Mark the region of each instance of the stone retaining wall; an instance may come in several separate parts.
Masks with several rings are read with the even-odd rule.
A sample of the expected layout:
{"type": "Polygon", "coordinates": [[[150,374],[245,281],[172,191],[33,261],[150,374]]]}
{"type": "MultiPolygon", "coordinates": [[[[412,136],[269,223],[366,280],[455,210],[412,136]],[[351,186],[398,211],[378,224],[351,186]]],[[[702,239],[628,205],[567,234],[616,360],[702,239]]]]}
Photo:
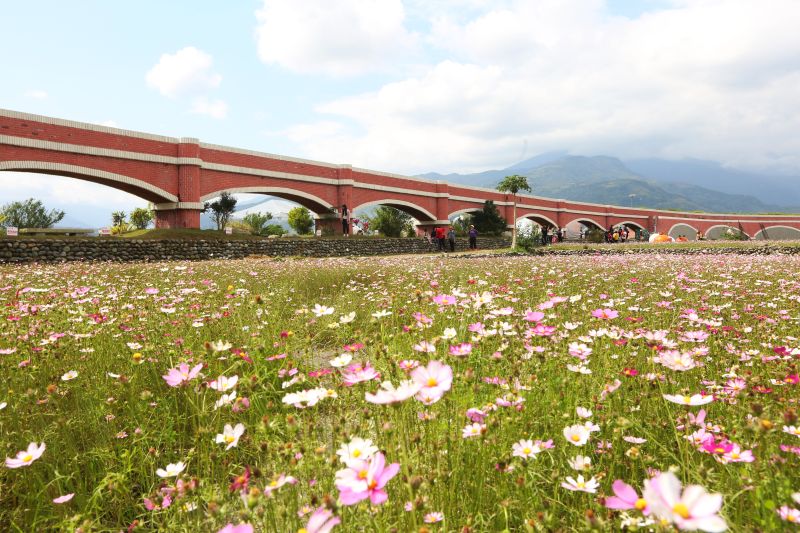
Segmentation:
{"type": "MultiPolygon", "coordinates": [[[[221,258],[242,258],[250,256],[305,256],[314,257],[337,256],[362,256],[424,253],[435,251],[422,239],[357,238],[347,239],[316,239],[286,238],[255,240],[144,240],[112,238],[72,239],[9,239],[0,239],[0,263],[56,262],[69,261],[151,261],[174,260],[201,260],[221,258]]],[[[498,238],[478,238],[479,249],[497,249],[510,247],[510,239],[498,238]]],[[[456,239],[456,251],[465,251],[468,247],[467,239],[456,239]]]]}

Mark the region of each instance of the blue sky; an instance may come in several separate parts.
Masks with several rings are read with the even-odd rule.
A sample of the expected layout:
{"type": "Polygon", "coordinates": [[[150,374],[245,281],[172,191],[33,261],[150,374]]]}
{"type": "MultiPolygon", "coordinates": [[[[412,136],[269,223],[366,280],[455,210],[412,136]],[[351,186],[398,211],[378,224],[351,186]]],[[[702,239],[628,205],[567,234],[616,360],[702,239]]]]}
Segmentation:
{"type": "MultiPolygon", "coordinates": [[[[800,31],[800,4],[795,0],[527,0],[275,0],[134,2],[40,0],[36,2],[7,2],[2,11],[0,107],[168,135],[197,137],[204,141],[407,174],[427,172],[465,172],[506,167],[525,157],[557,149],[588,155],[712,159],[737,168],[800,174],[800,31]]],[[[110,211],[144,203],[126,194],[71,179],[0,173],[0,203],[35,196],[58,205],[79,205],[88,195],[110,211]]]]}

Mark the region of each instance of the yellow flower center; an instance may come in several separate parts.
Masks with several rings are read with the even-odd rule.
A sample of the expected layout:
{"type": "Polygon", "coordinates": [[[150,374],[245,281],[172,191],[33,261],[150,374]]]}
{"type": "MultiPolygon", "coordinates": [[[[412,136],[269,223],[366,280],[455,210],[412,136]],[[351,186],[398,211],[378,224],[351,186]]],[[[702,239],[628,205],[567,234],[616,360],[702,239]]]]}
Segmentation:
{"type": "Polygon", "coordinates": [[[33,456],[30,454],[28,454],[23,457],[23,462],[29,462],[33,460],[33,456]]]}
{"type": "Polygon", "coordinates": [[[368,474],[368,471],[365,469],[363,469],[359,471],[358,476],[359,479],[366,479],[368,474]]]}
{"type": "Polygon", "coordinates": [[[678,515],[682,518],[685,519],[689,518],[690,514],[687,506],[683,502],[679,502],[672,509],[674,513],[678,515]]]}
{"type": "Polygon", "coordinates": [[[637,510],[641,511],[647,507],[647,501],[642,498],[638,498],[640,499],[637,499],[634,505],[634,506],[637,510]]]}
{"type": "Polygon", "coordinates": [[[235,439],[235,437],[231,435],[227,435],[224,439],[226,443],[232,443],[235,439]]]}
{"type": "Polygon", "coordinates": [[[684,403],[688,404],[691,403],[691,397],[689,396],[684,396],[683,399],[684,403]]]}
{"type": "Polygon", "coordinates": [[[361,455],[361,451],[357,449],[356,449],[352,452],[352,456],[355,458],[357,458],[361,455]]]}
{"type": "Polygon", "coordinates": [[[724,448],[718,447],[716,448],[715,449],[715,453],[723,453],[725,452],[724,448]]]}
{"type": "Polygon", "coordinates": [[[795,522],[796,518],[793,514],[790,514],[786,516],[786,520],[789,522],[795,522]]]}
{"type": "Polygon", "coordinates": [[[580,440],[580,436],[578,434],[574,434],[571,436],[571,440],[575,442],[578,442],[580,440]]]}
{"type": "Polygon", "coordinates": [[[585,482],[579,482],[575,485],[579,488],[585,488],[586,485],[585,482]]]}
{"type": "Polygon", "coordinates": [[[526,447],[522,450],[525,455],[530,454],[532,450],[528,447],[526,447]]]}
{"type": "Polygon", "coordinates": [[[373,490],[377,486],[377,482],[376,480],[372,480],[368,485],[368,489],[373,490]]]}
{"type": "Polygon", "coordinates": [[[438,385],[438,383],[436,379],[432,377],[430,377],[427,381],[427,386],[430,387],[434,387],[438,385]]]}
{"type": "Polygon", "coordinates": [[[308,533],[308,530],[305,528],[300,528],[297,533],[308,533]]]}
{"type": "Polygon", "coordinates": [[[274,480],[270,482],[270,486],[272,487],[276,487],[278,484],[277,480],[274,480]]]}
{"type": "Polygon", "coordinates": [[[732,453],[731,456],[734,459],[738,459],[740,458],[740,454],[738,453],[732,453]]]}

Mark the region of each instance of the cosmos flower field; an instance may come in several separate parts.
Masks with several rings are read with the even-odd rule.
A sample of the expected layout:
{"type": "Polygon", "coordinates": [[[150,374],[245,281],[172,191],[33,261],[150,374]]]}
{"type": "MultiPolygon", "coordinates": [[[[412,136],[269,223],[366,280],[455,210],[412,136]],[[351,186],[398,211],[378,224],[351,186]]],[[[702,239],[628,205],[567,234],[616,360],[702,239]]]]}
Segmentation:
{"type": "Polygon", "coordinates": [[[800,531],[800,423],[796,414],[800,397],[800,257],[796,256],[649,256],[467,258],[259,259],[186,263],[0,266],[0,460],[0,531],[473,531],[695,530],[699,531],[800,531]]]}

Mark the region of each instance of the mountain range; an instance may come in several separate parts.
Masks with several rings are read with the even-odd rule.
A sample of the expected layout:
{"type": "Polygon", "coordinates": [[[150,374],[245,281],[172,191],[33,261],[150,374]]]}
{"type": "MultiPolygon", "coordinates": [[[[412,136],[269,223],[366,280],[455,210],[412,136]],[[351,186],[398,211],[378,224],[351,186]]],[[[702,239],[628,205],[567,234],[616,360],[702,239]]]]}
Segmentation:
{"type": "Polygon", "coordinates": [[[471,174],[452,174],[426,173],[420,177],[494,189],[507,174],[519,174],[527,177],[535,195],[540,196],[602,204],[688,211],[729,212],[800,212],[800,178],[764,175],[727,169],[714,162],[698,160],[671,161],[656,159],[644,159],[625,161],[609,156],[578,156],[560,152],[550,152],[526,160],[506,168],[471,174]]]}

